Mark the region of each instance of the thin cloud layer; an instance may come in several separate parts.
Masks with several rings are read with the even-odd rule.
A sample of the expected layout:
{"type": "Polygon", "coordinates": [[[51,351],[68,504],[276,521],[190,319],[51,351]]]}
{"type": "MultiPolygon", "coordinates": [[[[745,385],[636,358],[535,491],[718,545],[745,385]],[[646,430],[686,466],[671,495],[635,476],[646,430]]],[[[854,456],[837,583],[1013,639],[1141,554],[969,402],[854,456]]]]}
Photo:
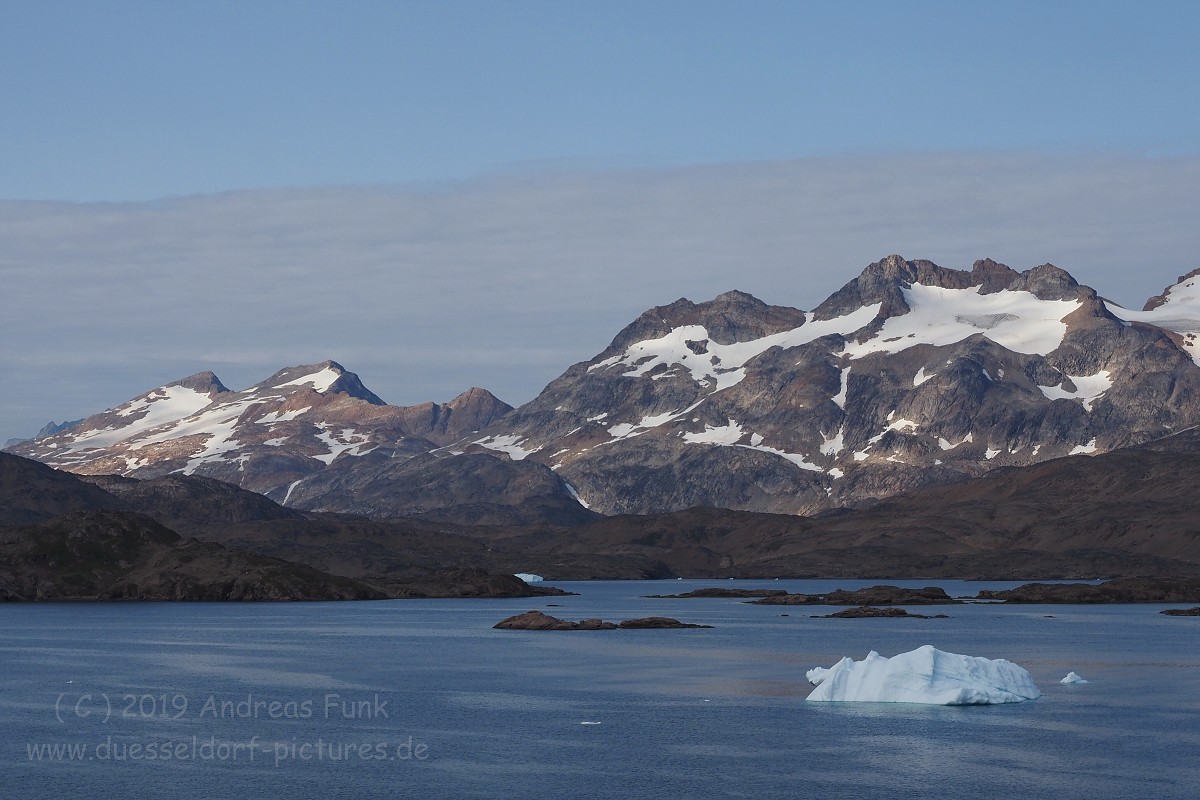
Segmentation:
{"type": "Polygon", "coordinates": [[[473,385],[485,386],[513,404],[527,401],[564,368],[603,349],[619,329],[646,308],[684,297],[699,301],[736,287],[775,304],[811,308],[873,261],[893,252],[961,269],[986,256],[1020,269],[1051,261],[1123,305],[1137,306],[1198,263],[1195,219],[1200,219],[1200,158],[1142,159],[1129,157],[959,153],[747,163],[647,171],[520,175],[437,187],[319,187],[206,195],[139,204],[0,203],[1,367],[7,378],[0,439],[30,435],[49,419],[77,418],[189,373],[212,368],[231,388],[242,388],[284,366],[336,358],[390,403],[445,400],[473,385]]]}

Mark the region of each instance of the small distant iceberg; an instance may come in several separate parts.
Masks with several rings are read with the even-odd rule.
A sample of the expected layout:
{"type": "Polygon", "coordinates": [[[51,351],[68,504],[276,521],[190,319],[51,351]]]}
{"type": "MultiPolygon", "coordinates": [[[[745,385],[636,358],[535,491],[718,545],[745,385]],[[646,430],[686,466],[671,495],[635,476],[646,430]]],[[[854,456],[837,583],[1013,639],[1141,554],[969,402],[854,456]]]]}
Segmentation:
{"type": "Polygon", "coordinates": [[[528,573],[516,573],[515,576],[528,584],[543,582],[544,577],[536,574],[528,573]]]}
{"type": "Polygon", "coordinates": [[[940,651],[931,645],[888,658],[872,651],[860,662],[846,657],[830,668],[815,668],[807,672],[807,679],[816,686],[807,700],[820,702],[884,702],[944,705],[981,705],[1020,702],[1040,697],[1041,693],[1026,669],[1004,659],[995,660],[940,651]]]}
{"type": "Polygon", "coordinates": [[[1073,671],[1072,671],[1059,681],[1060,684],[1085,684],[1090,682],[1083,678],[1073,671]]]}

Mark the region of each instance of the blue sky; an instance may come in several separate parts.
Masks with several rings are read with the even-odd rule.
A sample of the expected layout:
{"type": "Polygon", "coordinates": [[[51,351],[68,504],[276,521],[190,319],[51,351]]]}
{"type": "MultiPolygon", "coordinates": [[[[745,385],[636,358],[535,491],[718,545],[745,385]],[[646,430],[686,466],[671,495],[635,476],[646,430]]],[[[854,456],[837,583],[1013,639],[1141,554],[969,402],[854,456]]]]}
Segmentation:
{"type": "Polygon", "coordinates": [[[245,188],[454,180],[527,169],[650,167],[871,152],[1038,148],[1112,150],[1154,155],[1194,152],[1199,134],[1200,4],[1073,2],[582,2],[159,2],[5,2],[0,5],[0,139],[5,157],[0,196],[8,199],[135,200],[245,188]]]}
{"type": "Polygon", "coordinates": [[[269,2],[0,0],[0,370],[8,378],[0,406],[0,439],[32,434],[48,420],[80,417],[194,372],[212,368],[231,388],[244,388],[284,366],[335,358],[391,403],[445,400],[474,384],[513,402],[525,402],[570,364],[594,356],[641,310],[685,296],[698,301],[735,287],[777,304],[810,309],[872,262],[893,252],[962,269],[987,256],[1021,269],[1052,261],[1119,302],[1135,306],[1200,263],[1200,47],[1200,3],[1010,2],[269,2]]]}

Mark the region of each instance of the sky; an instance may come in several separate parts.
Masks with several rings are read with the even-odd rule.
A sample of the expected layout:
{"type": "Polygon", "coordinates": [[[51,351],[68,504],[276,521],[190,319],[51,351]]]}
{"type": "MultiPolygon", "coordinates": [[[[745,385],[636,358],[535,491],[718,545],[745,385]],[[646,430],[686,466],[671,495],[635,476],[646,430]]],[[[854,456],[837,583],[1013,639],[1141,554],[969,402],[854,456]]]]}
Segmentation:
{"type": "Polygon", "coordinates": [[[810,309],[869,264],[893,252],[961,269],[986,256],[1023,270],[1050,261],[1122,304],[1136,306],[1200,263],[1200,47],[1200,4],[1189,2],[653,2],[302,2],[0,0],[0,375],[0,439],[30,435],[48,421],[79,418],[206,368],[239,390],[286,366],[334,358],[390,403],[442,402],[477,384],[518,405],[571,364],[592,357],[643,310],[682,297],[699,301],[736,287],[776,304],[810,309]]]}

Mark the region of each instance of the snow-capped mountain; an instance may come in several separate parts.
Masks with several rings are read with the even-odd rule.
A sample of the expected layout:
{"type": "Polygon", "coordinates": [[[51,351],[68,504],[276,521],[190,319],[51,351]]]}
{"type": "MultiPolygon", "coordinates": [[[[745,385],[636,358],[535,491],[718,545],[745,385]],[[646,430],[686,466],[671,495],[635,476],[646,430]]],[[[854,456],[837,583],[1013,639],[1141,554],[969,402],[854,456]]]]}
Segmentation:
{"type": "Polygon", "coordinates": [[[389,406],[363,386],[358,377],[335,362],[284,369],[244,391],[230,391],[209,371],[155,389],[115,408],[90,417],[58,433],[17,445],[12,451],[76,473],[154,477],[175,472],[214,477],[283,499],[298,481],[335,464],[372,454],[385,458],[406,458],[435,449],[439,442],[488,424],[511,408],[483,390],[473,389],[448,403],[405,407],[389,406]]]}
{"type": "Polygon", "coordinates": [[[212,476],[252,489],[295,508],[380,515],[433,514],[452,506],[469,510],[458,519],[528,521],[522,514],[505,510],[532,503],[556,519],[577,518],[580,504],[602,513],[649,513],[702,505],[798,514],[855,505],[911,489],[1068,455],[1098,453],[1149,441],[1200,423],[1200,270],[1184,276],[1138,312],[1118,307],[1051,264],[1020,272],[986,259],[964,272],[891,255],[869,267],[811,312],[771,305],[736,290],[698,304],[684,299],[644,312],[592,360],[572,366],[530,402],[515,411],[480,388],[445,403],[403,407],[386,405],[336,362],[286,369],[248,390],[231,392],[209,372],[176,381],[58,432],[16,445],[12,451],[74,472],[152,477],[174,472],[212,476]]]}
{"type": "Polygon", "coordinates": [[[603,513],[639,513],[708,505],[759,511],[806,513],[1060,456],[1108,451],[1200,423],[1200,369],[1193,359],[1200,307],[1194,290],[1197,275],[1186,276],[1138,313],[1112,306],[1051,264],[1019,273],[987,259],[962,272],[892,256],[869,267],[810,313],[770,305],[735,291],[698,305],[684,300],[645,312],[593,360],[573,366],[530,402],[459,447],[466,450],[488,449],[546,464],[567,480],[583,501],[603,513]]]}

